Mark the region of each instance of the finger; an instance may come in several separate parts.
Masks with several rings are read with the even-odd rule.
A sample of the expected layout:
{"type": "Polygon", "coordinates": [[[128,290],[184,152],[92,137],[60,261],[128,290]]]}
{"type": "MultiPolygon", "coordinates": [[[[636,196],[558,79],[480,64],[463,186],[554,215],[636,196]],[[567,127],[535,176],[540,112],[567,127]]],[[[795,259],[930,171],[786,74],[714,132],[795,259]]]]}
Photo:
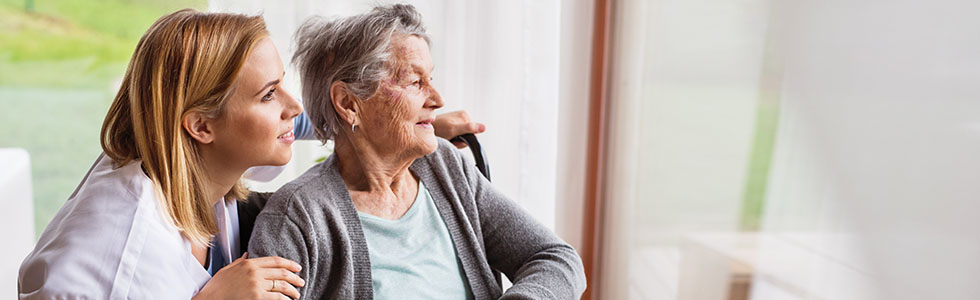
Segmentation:
{"type": "Polygon", "coordinates": [[[291,272],[286,269],[278,268],[272,269],[263,269],[263,278],[271,280],[278,280],[282,283],[287,283],[291,285],[300,287],[305,286],[305,280],[304,280],[294,273],[291,272]]]}
{"type": "Polygon", "coordinates": [[[268,256],[270,257],[265,257],[249,259],[256,263],[257,266],[263,268],[284,268],[289,270],[293,272],[299,272],[302,268],[299,264],[291,260],[286,259],[278,256],[268,256]]]}
{"type": "MultiPolygon", "coordinates": [[[[247,258],[247,252],[240,257],[228,264],[228,266],[236,266],[241,264],[246,261],[247,261],[246,256],[247,258]]],[[[227,268],[222,268],[222,270],[225,269],[227,268]]]]}
{"type": "Polygon", "coordinates": [[[236,263],[241,261],[245,259],[247,259],[248,254],[246,251],[242,256],[237,259],[236,259],[231,263],[236,263]]]}
{"type": "Polygon", "coordinates": [[[290,298],[286,295],[280,292],[274,291],[265,291],[267,292],[261,294],[261,298],[258,299],[263,300],[274,300],[293,299],[298,299],[296,298],[290,298]]]}
{"type": "Polygon", "coordinates": [[[464,109],[456,111],[445,113],[438,115],[437,118],[438,119],[444,118],[448,120],[452,120],[460,122],[465,123],[470,121],[470,117],[464,109]]]}
{"type": "Polygon", "coordinates": [[[300,298],[300,294],[296,288],[291,285],[287,284],[277,284],[277,286],[278,292],[284,295],[293,299],[298,299],[300,298]]]}
{"type": "Polygon", "coordinates": [[[470,124],[469,122],[469,133],[481,133],[485,131],[486,130],[486,126],[484,124],[475,122],[471,122],[470,124]]]}
{"type": "Polygon", "coordinates": [[[475,134],[483,132],[485,130],[485,126],[482,124],[474,122],[469,122],[465,123],[458,123],[452,127],[456,136],[464,134],[471,133],[475,134]]]}
{"type": "Polygon", "coordinates": [[[282,281],[278,281],[268,280],[268,287],[266,290],[270,292],[276,294],[272,297],[279,297],[274,299],[281,299],[284,295],[293,299],[299,299],[300,295],[297,289],[291,285],[287,283],[282,281]]]}

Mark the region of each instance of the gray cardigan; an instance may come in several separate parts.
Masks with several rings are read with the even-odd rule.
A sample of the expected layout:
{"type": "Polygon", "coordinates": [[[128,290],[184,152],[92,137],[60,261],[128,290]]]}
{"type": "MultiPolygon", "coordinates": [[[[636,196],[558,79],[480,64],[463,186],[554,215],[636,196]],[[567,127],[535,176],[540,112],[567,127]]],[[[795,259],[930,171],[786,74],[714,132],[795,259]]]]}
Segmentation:
{"type": "MultiPolygon", "coordinates": [[[[578,299],[585,289],[585,277],[582,263],[576,251],[492,186],[456,148],[447,141],[440,139],[439,147],[435,152],[413,162],[409,170],[423,181],[448,229],[475,299],[578,299]],[[501,271],[514,285],[503,294],[499,281],[501,271]]],[[[306,286],[299,289],[303,299],[372,299],[373,294],[369,253],[358,215],[345,184],[338,171],[336,155],[331,155],[326,161],[315,166],[277,191],[258,216],[249,244],[250,257],[279,256],[296,261],[303,267],[299,275],[306,280],[306,286]]]]}

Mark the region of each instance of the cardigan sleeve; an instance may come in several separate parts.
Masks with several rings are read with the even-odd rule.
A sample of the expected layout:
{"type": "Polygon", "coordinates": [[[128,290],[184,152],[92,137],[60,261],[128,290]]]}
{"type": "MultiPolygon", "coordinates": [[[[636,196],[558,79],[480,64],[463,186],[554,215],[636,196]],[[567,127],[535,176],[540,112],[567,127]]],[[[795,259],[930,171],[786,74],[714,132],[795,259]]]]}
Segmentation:
{"type": "MultiPolygon", "coordinates": [[[[256,219],[248,247],[249,258],[255,258],[269,256],[277,256],[291,260],[297,263],[303,268],[296,274],[306,281],[306,286],[297,288],[301,295],[301,299],[309,298],[309,292],[313,290],[317,282],[316,272],[311,271],[316,269],[310,257],[309,233],[303,230],[303,226],[299,226],[289,216],[298,214],[290,214],[286,211],[279,211],[277,206],[271,206],[262,211],[256,219]]],[[[278,194],[272,197],[284,196],[278,194]]]]}
{"type": "Polygon", "coordinates": [[[584,268],[577,252],[549,229],[537,221],[517,204],[492,186],[488,180],[483,177],[467,157],[460,155],[469,186],[473,191],[479,214],[479,220],[482,231],[488,263],[495,269],[503,272],[514,285],[504,293],[501,299],[578,299],[584,291],[586,286],[584,268]]]}

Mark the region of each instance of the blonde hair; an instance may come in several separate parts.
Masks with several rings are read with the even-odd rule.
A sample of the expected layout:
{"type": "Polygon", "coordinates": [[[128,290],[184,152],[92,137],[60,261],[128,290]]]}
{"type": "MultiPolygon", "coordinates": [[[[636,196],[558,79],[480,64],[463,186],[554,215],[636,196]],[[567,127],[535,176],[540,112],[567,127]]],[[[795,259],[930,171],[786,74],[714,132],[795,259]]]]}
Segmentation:
{"type": "MultiPolygon", "coordinates": [[[[167,215],[178,229],[193,243],[200,246],[209,245],[212,236],[219,231],[214,215],[212,194],[206,190],[206,173],[198,151],[198,144],[182,127],[182,118],[190,112],[199,112],[211,117],[219,118],[233,88],[233,83],[254,45],[268,34],[263,19],[259,16],[217,13],[204,13],[189,9],[184,9],[162,17],[153,24],[140,40],[127,69],[119,91],[108,111],[101,130],[101,141],[104,152],[118,164],[122,165],[134,160],[141,160],[143,169],[154,184],[159,200],[167,215]]],[[[247,191],[240,181],[225,196],[226,200],[245,198],[247,191]]]]}

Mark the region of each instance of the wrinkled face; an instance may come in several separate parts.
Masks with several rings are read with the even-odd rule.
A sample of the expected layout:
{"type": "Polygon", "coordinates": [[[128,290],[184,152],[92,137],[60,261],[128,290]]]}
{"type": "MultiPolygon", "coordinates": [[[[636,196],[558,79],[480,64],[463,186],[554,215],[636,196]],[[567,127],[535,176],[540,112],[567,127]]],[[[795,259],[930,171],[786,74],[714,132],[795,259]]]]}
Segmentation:
{"type": "Polygon", "coordinates": [[[381,83],[376,94],[369,99],[361,102],[362,111],[358,113],[359,123],[358,134],[362,131],[376,149],[391,153],[398,153],[408,157],[420,157],[435,151],[438,145],[432,125],[435,117],[435,110],[443,106],[443,100],[432,84],[431,74],[434,68],[427,43],[419,37],[407,35],[394,38],[390,47],[391,58],[389,62],[390,74],[389,78],[381,83]]]}
{"type": "Polygon", "coordinates": [[[262,165],[283,165],[289,162],[291,154],[293,120],[302,110],[300,104],[288,93],[281,86],[284,69],[279,54],[270,38],[264,38],[254,46],[234,83],[234,90],[224,107],[222,114],[215,122],[214,131],[214,144],[221,154],[226,154],[227,162],[236,166],[247,167],[262,165]]]}

